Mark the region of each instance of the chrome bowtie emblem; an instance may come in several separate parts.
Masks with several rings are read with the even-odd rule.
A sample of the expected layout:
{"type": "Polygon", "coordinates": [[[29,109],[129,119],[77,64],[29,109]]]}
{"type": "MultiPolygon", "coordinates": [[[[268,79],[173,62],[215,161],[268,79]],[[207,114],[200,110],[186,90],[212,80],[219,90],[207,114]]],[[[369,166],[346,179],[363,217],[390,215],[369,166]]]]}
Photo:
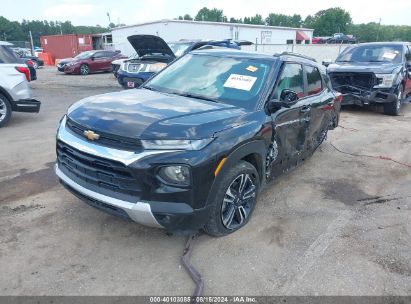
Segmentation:
{"type": "Polygon", "coordinates": [[[97,140],[100,138],[100,135],[90,130],[87,130],[83,132],[84,136],[88,139],[92,141],[97,140]]]}

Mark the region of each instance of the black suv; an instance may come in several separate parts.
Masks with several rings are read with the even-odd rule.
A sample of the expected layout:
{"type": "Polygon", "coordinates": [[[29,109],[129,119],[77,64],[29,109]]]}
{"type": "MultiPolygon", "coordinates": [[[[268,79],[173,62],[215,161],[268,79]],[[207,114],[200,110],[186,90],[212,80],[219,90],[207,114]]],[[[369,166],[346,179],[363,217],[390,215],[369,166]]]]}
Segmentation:
{"type": "Polygon", "coordinates": [[[69,190],[87,203],[101,210],[147,225],[164,228],[170,232],[190,232],[203,229],[212,236],[226,235],[244,226],[252,214],[262,185],[301,163],[311,155],[326,137],[327,131],[337,127],[341,100],[331,88],[324,70],[313,60],[297,55],[284,53],[272,56],[225,49],[195,50],[179,58],[138,89],[89,97],[71,106],[61,122],[57,136],[57,162],[55,170],[62,184],[69,190]]]}
{"type": "Polygon", "coordinates": [[[378,43],[369,43],[361,44],[347,48],[337,58],[335,63],[328,66],[328,74],[335,90],[343,93],[343,104],[354,104],[362,106],[372,103],[376,103],[383,104],[385,114],[392,115],[399,115],[402,100],[403,100],[411,94],[411,44],[398,42],[380,42],[378,43]]]}

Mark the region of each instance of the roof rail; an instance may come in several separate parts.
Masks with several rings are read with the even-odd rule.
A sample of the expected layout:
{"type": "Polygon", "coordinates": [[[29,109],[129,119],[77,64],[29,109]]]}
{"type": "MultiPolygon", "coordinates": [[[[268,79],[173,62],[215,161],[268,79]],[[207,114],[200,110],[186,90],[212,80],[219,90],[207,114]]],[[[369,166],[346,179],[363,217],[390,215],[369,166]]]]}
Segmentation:
{"type": "Polygon", "coordinates": [[[315,58],[307,56],[302,54],[290,52],[285,51],[281,53],[275,53],[274,56],[282,56],[286,55],[289,56],[293,56],[306,59],[312,61],[317,62],[315,58]]]}

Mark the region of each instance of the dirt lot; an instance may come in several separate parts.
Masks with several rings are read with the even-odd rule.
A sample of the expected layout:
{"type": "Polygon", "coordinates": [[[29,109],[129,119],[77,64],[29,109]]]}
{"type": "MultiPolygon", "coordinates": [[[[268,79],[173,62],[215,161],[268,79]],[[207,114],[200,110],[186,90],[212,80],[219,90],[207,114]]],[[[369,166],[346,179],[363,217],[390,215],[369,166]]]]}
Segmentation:
{"type": "MultiPolygon", "coordinates": [[[[230,236],[217,239],[201,235],[194,249],[193,262],[205,279],[205,295],[411,295],[411,166],[411,104],[405,104],[400,117],[384,116],[375,109],[349,109],[342,112],[340,127],[329,134],[328,139],[310,160],[263,190],[253,217],[246,227],[230,236]]],[[[0,295],[190,295],[194,285],[178,261],[186,241],[184,236],[167,236],[162,230],[147,228],[107,215],[84,204],[61,187],[55,178],[52,168],[55,157],[55,133],[58,122],[70,104],[86,96],[120,90],[112,75],[64,76],[49,68],[38,71],[38,80],[32,83],[35,97],[43,102],[40,115],[15,113],[8,127],[0,130],[0,295]]]]}

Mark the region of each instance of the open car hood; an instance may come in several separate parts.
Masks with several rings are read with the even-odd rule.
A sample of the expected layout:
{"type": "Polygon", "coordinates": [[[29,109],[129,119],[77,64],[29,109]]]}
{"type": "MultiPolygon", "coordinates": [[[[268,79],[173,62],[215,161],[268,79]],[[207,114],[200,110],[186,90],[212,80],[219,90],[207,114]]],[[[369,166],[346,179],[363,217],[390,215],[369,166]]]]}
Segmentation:
{"type": "Polygon", "coordinates": [[[165,41],[161,38],[157,36],[151,35],[134,35],[126,37],[135,50],[140,58],[146,55],[159,54],[168,55],[174,59],[176,56],[165,41]]]}

